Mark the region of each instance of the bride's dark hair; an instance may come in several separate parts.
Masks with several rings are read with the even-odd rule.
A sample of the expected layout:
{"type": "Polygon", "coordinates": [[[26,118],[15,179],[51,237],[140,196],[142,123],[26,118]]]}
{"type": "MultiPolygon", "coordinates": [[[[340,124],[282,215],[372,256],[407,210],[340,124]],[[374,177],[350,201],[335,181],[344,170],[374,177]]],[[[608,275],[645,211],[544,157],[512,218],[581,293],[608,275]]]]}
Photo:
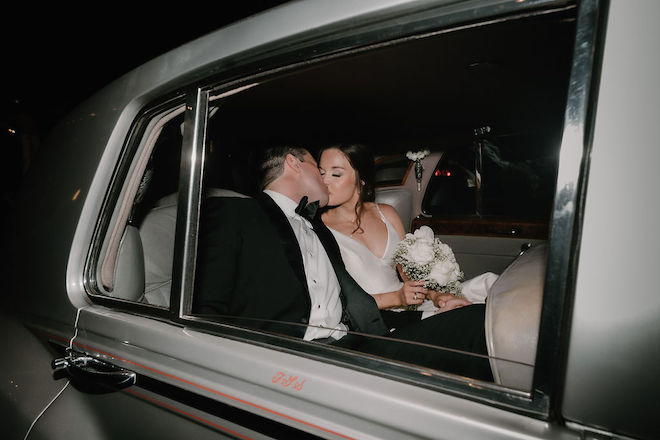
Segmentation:
{"type": "Polygon", "coordinates": [[[354,143],[355,144],[340,144],[332,145],[322,149],[319,154],[319,160],[323,151],[334,148],[340,150],[347,158],[356,175],[356,186],[358,190],[359,199],[355,207],[356,221],[356,228],[353,232],[364,232],[360,225],[361,221],[360,219],[364,203],[375,201],[375,192],[374,188],[375,172],[375,162],[373,154],[366,145],[354,143]]]}

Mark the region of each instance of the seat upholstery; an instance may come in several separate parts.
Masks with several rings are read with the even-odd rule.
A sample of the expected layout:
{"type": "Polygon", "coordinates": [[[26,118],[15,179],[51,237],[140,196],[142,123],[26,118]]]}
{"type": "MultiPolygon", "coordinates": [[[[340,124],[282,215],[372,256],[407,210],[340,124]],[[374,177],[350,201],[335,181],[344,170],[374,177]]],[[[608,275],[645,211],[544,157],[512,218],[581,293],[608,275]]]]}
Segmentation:
{"type": "Polygon", "coordinates": [[[487,301],[485,324],[486,339],[491,366],[496,383],[522,390],[531,390],[537,345],[547,258],[547,245],[543,244],[529,249],[516,258],[504,271],[490,289],[487,301]]]}
{"type": "MultiPolygon", "coordinates": [[[[150,304],[169,307],[175,234],[177,209],[177,192],[161,198],[145,217],[139,228],[140,235],[144,252],[144,301],[150,304]]],[[[206,197],[246,197],[245,195],[229,190],[215,188],[207,190],[206,197]]]]}
{"type": "Polygon", "coordinates": [[[389,188],[387,189],[377,189],[375,197],[376,202],[390,205],[395,208],[401,219],[406,230],[409,231],[412,219],[412,196],[407,188],[389,188]]]}
{"type": "Polygon", "coordinates": [[[158,201],[152,209],[148,212],[140,226],[139,230],[143,245],[144,253],[145,284],[144,295],[144,301],[151,304],[168,307],[171,285],[171,272],[173,257],[177,209],[177,192],[164,197],[158,201]]]}
{"type": "Polygon", "coordinates": [[[112,291],[109,292],[109,296],[134,301],[140,301],[143,295],[145,284],[145,276],[143,250],[139,232],[136,227],[128,225],[125,230],[120,243],[114,277],[115,281],[112,291]]]}

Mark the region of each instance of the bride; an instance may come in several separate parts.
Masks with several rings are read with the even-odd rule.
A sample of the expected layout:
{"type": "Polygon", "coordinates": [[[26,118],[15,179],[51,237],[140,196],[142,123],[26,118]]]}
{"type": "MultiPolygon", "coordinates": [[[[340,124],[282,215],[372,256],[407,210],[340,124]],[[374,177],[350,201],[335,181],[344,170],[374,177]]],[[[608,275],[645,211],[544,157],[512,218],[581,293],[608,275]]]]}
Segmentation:
{"type": "MultiPolygon", "coordinates": [[[[334,145],[321,151],[319,168],[329,192],[328,209],[322,214],[322,220],[336,238],[347,270],[363,289],[374,297],[379,308],[399,310],[410,305],[418,305],[423,317],[465,306],[473,303],[467,299],[423,288],[425,281],[414,281],[407,278],[400,269],[401,281],[391,260],[391,256],[397,244],[405,235],[405,228],[395,209],[391,205],[374,203],[374,158],[366,147],[360,144],[334,145]]],[[[487,283],[492,284],[492,276],[487,283]]]]}

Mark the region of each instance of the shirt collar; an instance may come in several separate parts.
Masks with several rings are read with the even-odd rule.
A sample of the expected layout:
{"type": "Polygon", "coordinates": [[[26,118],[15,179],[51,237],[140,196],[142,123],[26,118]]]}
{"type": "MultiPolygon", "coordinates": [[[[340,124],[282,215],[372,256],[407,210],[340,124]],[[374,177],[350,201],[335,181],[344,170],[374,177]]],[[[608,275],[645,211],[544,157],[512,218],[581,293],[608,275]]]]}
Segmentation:
{"type": "Polygon", "coordinates": [[[295,212],[296,207],[298,206],[298,202],[294,201],[288,197],[282,194],[272,190],[264,190],[264,193],[268,194],[273,200],[280,208],[287,217],[291,217],[298,216],[295,212]]]}

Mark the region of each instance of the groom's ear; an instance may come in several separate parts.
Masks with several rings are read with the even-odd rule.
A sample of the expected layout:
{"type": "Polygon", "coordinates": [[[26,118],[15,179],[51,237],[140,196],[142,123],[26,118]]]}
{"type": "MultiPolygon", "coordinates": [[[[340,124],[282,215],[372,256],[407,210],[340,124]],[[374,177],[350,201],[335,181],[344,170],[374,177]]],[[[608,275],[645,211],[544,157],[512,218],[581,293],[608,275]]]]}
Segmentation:
{"type": "Polygon", "coordinates": [[[285,158],[285,165],[291,168],[294,172],[299,172],[300,168],[300,160],[293,155],[291,154],[287,154],[285,158]]]}

